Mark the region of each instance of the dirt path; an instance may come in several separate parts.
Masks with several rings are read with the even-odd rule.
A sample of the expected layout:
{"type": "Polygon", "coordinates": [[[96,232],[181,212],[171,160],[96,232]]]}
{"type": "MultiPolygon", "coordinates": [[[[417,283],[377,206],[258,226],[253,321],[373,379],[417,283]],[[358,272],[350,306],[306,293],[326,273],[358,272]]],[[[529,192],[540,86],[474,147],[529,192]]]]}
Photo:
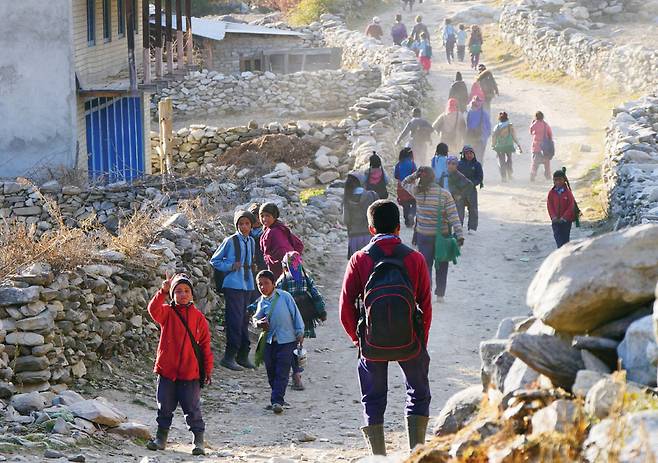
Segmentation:
{"type": "MultiPolygon", "coordinates": [[[[501,185],[492,153],[487,153],[485,167],[485,187],[480,194],[480,227],[476,234],[467,236],[462,258],[457,266],[450,269],[446,302],[435,307],[429,346],[432,362],[430,371],[433,395],[432,411],[435,415],[449,396],[465,386],[479,381],[478,343],[493,336],[500,318],[528,313],[524,304],[526,288],[542,260],[554,247],[544,203],[549,184],[542,182],[529,184],[529,139],[527,128],[535,111],[541,108],[553,127],[557,141],[558,158],[553,165],[576,165],[582,173],[593,163],[600,146],[593,146],[592,153],[579,153],[574,147],[592,143],[592,136],[599,136],[580,115],[591,104],[577,93],[566,88],[515,79],[501,70],[493,69],[503,95],[493,103],[493,111],[506,110],[517,127],[526,154],[515,157],[515,183],[501,185]]],[[[330,315],[329,322],[318,330],[319,339],[308,341],[309,365],[305,374],[306,392],[288,391],[286,398],[292,405],[282,416],[274,416],[262,408],[268,403],[269,391],[263,370],[238,374],[217,367],[214,385],[204,392],[204,413],[208,428],[206,437],[211,449],[208,456],[194,461],[315,461],[320,462],[353,461],[365,455],[365,447],[360,436],[361,410],[356,379],[356,353],[344,335],[337,319],[338,292],[344,269],[346,242],[337,243],[331,266],[317,278],[323,285],[330,315]],[[318,439],[307,443],[298,442],[303,431],[318,439]]],[[[177,414],[171,436],[173,452],[154,454],[132,444],[113,455],[97,456],[104,461],[139,461],[146,455],[150,461],[187,461],[191,448],[182,418],[177,414]]],[[[404,391],[398,368],[391,366],[388,420],[389,449],[403,456],[405,440],[403,418],[404,391]]],[[[470,86],[472,73],[466,64],[449,66],[443,63],[441,45],[434,42],[435,62],[430,78],[434,89],[429,99],[436,115],[444,108],[449,85],[456,70],[461,70],[470,86]]],[[[139,403],[153,403],[148,390],[143,393],[108,393],[137,421],[154,425],[155,409],[139,403]]],[[[430,25],[439,25],[446,13],[470,5],[475,2],[448,3],[427,0],[418,10],[430,25]]],[[[395,10],[380,15],[386,28],[391,24],[395,10]]],[[[410,242],[409,233],[405,231],[403,239],[410,242]]],[[[585,233],[579,230],[573,234],[578,237],[585,233]]]]}

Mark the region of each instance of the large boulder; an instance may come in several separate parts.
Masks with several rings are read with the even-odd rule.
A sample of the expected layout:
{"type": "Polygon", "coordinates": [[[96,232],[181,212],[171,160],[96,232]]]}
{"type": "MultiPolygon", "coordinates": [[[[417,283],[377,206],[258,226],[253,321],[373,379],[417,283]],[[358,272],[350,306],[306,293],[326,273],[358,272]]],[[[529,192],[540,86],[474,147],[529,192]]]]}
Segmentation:
{"type": "Polygon", "coordinates": [[[532,435],[546,434],[550,434],[555,432],[565,434],[572,431],[576,425],[581,415],[580,411],[573,401],[563,399],[559,399],[550,404],[549,406],[539,410],[532,417],[532,435]]]}
{"type": "Polygon", "coordinates": [[[570,333],[585,333],[611,321],[629,314],[639,306],[653,300],[658,273],[658,224],[648,224],[610,233],[595,238],[572,242],[553,252],[543,263],[528,289],[527,302],[537,317],[558,331],[570,333]]]}
{"type": "Polygon", "coordinates": [[[17,394],[12,397],[10,402],[16,411],[23,415],[27,415],[34,411],[39,411],[45,408],[46,404],[45,396],[37,392],[29,392],[31,393],[17,394]]]}
{"type": "Polygon", "coordinates": [[[100,398],[86,400],[74,403],[70,405],[70,409],[74,416],[88,420],[95,423],[112,427],[117,426],[127,420],[126,416],[105,399],[100,398]]]}
{"type": "Polygon", "coordinates": [[[628,380],[651,386],[656,385],[657,369],[652,363],[648,356],[649,349],[656,349],[656,341],[653,324],[653,316],[647,316],[634,322],[629,328],[624,339],[619,345],[617,349],[618,354],[622,361],[622,368],[626,370],[628,380]]]}
{"type": "Polygon", "coordinates": [[[437,418],[434,429],[434,434],[438,436],[442,436],[456,433],[470,422],[476,416],[481,404],[483,391],[481,385],[474,385],[463,390],[452,396],[446,403],[437,418]]]}
{"type": "Polygon", "coordinates": [[[658,456],[658,410],[653,410],[625,414],[621,417],[608,418],[595,425],[591,430],[584,446],[585,461],[592,463],[642,463],[655,461],[658,456]]]}

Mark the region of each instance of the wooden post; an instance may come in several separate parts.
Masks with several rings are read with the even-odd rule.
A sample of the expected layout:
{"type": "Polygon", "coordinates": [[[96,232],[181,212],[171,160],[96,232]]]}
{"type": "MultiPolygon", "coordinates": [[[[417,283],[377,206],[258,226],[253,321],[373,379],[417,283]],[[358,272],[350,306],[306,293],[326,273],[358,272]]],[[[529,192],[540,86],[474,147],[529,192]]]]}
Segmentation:
{"type": "Polygon", "coordinates": [[[289,54],[287,53],[285,53],[283,57],[283,72],[284,74],[288,74],[289,72],[289,54]]]}
{"type": "MultiPolygon", "coordinates": [[[[151,84],[151,70],[150,47],[150,31],[149,8],[149,4],[148,0],[142,0],[142,23],[143,45],[143,60],[144,82],[146,84],[151,84]]],[[[125,3],[128,4],[132,2],[129,0],[125,3]]]]}
{"type": "Polygon", "coordinates": [[[155,70],[156,76],[159,80],[162,76],[162,57],[163,59],[162,50],[162,0],[155,0],[155,10],[154,17],[155,21],[154,34],[155,60],[155,70]]]}
{"type": "Polygon", "coordinates": [[[173,137],[173,108],[171,98],[165,98],[158,102],[159,123],[160,141],[160,148],[159,152],[160,158],[161,172],[164,176],[165,173],[169,174],[173,172],[173,161],[172,157],[173,137]]]}
{"type": "Polygon", "coordinates": [[[214,66],[213,59],[213,42],[208,39],[203,39],[204,49],[204,61],[203,66],[207,69],[212,70],[214,66]]]}
{"type": "Polygon", "coordinates": [[[173,0],[165,0],[165,15],[166,19],[165,40],[165,46],[167,57],[167,73],[172,75],[173,71],[173,55],[174,51],[173,46],[173,35],[172,31],[173,27],[173,20],[172,16],[173,12],[173,0]]]}
{"type": "Polygon", "coordinates": [[[176,30],[177,52],[177,68],[181,70],[184,66],[184,44],[183,21],[183,0],[176,0],[176,30]]]}
{"type": "Polygon", "coordinates": [[[128,58],[129,78],[131,95],[137,93],[137,74],[135,57],[134,22],[134,16],[136,13],[133,9],[132,1],[125,2],[127,43],[128,49],[128,58]]]}
{"type": "Polygon", "coordinates": [[[193,66],[193,44],[191,7],[191,0],[185,0],[185,8],[186,30],[186,46],[187,62],[188,66],[193,66]]]}
{"type": "Polygon", "coordinates": [[[307,55],[305,52],[302,56],[301,71],[305,71],[307,56],[307,55]]]}

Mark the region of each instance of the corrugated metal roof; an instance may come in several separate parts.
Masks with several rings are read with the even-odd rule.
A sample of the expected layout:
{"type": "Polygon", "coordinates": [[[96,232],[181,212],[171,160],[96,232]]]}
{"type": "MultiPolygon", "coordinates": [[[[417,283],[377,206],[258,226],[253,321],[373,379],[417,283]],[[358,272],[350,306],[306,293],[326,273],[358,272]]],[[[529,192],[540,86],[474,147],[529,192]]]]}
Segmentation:
{"type": "MultiPolygon", "coordinates": [[[[192,17],[192,30],[194,35],[215,40],[223,40],[226,34],[246,34],[259,35],[282,36],[292,36],[303,37],[305,34],[295,31],[278,29],[262,26],[240,23],[192,17]]],[[[183,32],[186,32],[186,17],[182,17],[183,32]]],[[[174,15],[172,19],[174,29],[176,29],[176,19],[174,15]]],[[[155,23],[155,19],[151,19],[151,23],[155,23]]]]}

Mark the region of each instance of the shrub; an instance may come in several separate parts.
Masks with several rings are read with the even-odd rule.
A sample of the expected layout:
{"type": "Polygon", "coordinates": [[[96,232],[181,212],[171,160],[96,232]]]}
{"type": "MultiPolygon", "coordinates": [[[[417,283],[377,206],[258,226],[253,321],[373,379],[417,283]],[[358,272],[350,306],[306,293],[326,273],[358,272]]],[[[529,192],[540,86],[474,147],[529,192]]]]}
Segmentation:
{"type": "Polygon", "coordinates": [[[290,20],[292,24],[299,25],[308,24],[319,19],[320,15],[338,11],[342,2],[339,0],[301,0],[290,12],[290,20]]]}

